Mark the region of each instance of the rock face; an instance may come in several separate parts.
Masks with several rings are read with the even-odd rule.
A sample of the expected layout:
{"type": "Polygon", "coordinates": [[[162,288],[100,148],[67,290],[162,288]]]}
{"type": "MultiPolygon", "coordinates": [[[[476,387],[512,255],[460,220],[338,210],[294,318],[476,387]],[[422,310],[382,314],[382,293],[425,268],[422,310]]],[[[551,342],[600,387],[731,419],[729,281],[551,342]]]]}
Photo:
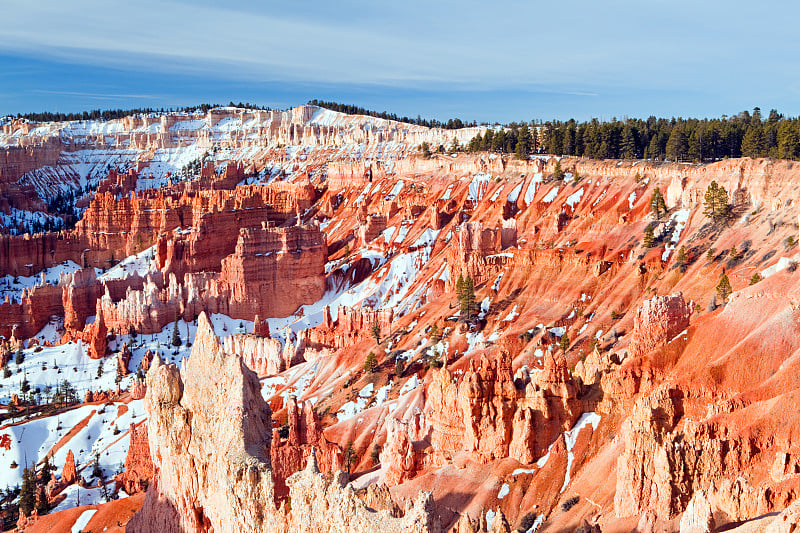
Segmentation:
{"type": "Polygon", "coordinates": [[[240,357],[225,355],[205,315],[201,315],[192,354],[180,373],[175,365],[162,365],[156,358],[147,374],[146,405],[149,419],[148,428],[150,448],[156,474],[141,511],[128,523],[127,531],[209,531],[266,531],[274,510],[274,491],[270,470],[269,445],[271,434],[270,411],[260,394],[260,387],[255,375],[245,367],[240,357]]]}
{"type": "Polygon", "coordinates": [[[241,357],[225,355],[206,316],[202,314],[199,319],[197,336],[190,356],[180,372],[174,365],[163,365],[156,358],[147,374],[147,405],[149,442],[155,473],[142,508],[127,525],[126,531],[270,532],[307,531],[437,531],[438,523],[430,515],[431,497],[423,494],[412,510],[402,519],[394,519],[387,512],[376,513],[367,509],[349,486],[344,485],[340,473],[329,483],[319,471],[315,455],[311,453],[306,469],[288,478],[292,510],[277,509],[270,458],[271,413],[262,396],[257,376],[243,364],[241,357]]]}
{"type": "Polygon", "coordinates": [[[691,304],[685,302],[681,293],[669,296],[658,296],[643,302],[636,312],[634,320],[634,330],[628,354],[634,357],[640,357],[672,339],[688,327],[692,308],[691,304]]]}
{"type": "Polygon", "coordinates": [[[442,531],[441,525],[436,518],[431,494],[422,492],[403,518],[393,518],[389,511],[383,510],[376,513],[365,506],[350,485],[346,484],[346,475],[340,471],[329,483],[320,473],[313,456],[309,460],[306,469],[293,475],[287,480],[290,490],[292,509],[289,515],[291,532],[297,531],[305,533],[328,532],[334,533],[365,532],[373,533],[396,532],[422,533],[427,532],[437,533],[442,531]]]}
{"type": "Polygon", "coordinates": [[[372,338],[374,324],[377,324],[382,338],[390,333],[394,314],[392,309],[375,310],[368,307],[353,308],[340,305],[337,310],[337,319],[333,321],[330,308],[325,307],[323,315],[323,324],[309,332],[308,341],[311,346],[337,349],[352,345],[359,341],[372,338]]]}
{"type": "Polygon", "coordinates": [[[286,366],[282,357],[283,349],[280,341],[272,338],[246,334],[235,334],[224,338],[224,351],[229,354],[241,354],[247,367],[260,376],[270,376],[285,370],[286,366]]]}
{"type": "Polygon", "coordinates": [[[715,522],[711,506],[702,490],[696,492],[690,501],[680,521],[680,529],[681,533],[712,533],[715,529],[715,522]]]}
{"type": "Polygon", "coordinates": [[[544,370],[532,374],[518,387],[511,372],[511,361],[507,354],[501,354],[494,360],[483,357],[479,370],[474,361],[458,383],[454,382],[446,367],[437,371],[429,388],[425,412],[430,413],[431,445],[440,460],[448,460],[461,451],[471,452],[478,461],[485,462],[510,456],[522,463],[529,463],[542,456],[560,433],[574,425],[582,411],[583,404],[577,397],[577,388],[569,373],[563,355],[546,352],[544,370]]]}
{"type": "Polygon", "coordinates": [[[416,456],[408,424],[395,418],[389,418],[387,425],[387,432],[386,443],[380,453],[380,464],[386,468],[384,481],[391,486],[399,484],[413,477],[416,472],[416,456]]]}
{"type": "Polygon", "coordinates": [[[296,472],[305,468],[308,459],[312,452],[319,469],[325,473],[335,473],[343,468],[343,457],[341,449],[335,444],[330,442],[324,437],[320,421],[316,413],[310,404],[304,401],[299,406],[294,396],[289,396],[286,401],[287,415],[288,435],[284,440],[280,435],[280,429],[273,430],[271,453],[273,477],[275,484],[276,497],[283,498],[288,494],[286,479],[296,472]]]}

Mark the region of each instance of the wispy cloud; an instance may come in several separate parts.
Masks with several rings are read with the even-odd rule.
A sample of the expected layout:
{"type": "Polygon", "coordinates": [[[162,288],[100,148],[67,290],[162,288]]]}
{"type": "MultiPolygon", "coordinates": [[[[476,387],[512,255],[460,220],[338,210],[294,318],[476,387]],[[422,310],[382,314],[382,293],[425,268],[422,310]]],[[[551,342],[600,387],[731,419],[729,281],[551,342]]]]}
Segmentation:
{"type": "Polygon", "coordinates": [[[115,100],[123,98],[144,99],[151,100],[159,97],[151,94],[108,94],[71,91],[45,90],[43,89],[34,89],[30,92],[34,93],[82,97],[105,100],[115,100]]]}

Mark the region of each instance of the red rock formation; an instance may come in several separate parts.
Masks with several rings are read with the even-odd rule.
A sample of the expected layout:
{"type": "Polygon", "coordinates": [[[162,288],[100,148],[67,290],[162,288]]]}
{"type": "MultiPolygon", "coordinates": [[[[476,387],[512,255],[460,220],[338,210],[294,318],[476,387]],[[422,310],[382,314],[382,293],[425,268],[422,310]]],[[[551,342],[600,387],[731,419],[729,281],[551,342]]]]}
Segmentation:
{"type": "Polygon", "coordinates": [[[634,320],[634,332],[629,348],[629,355],[633,357],[640,357],[671,340],[689,326],[689,318],[692,312],[692,304],[685,302],[681,293],[670,296],[658,296],[649,300],[645,300],[637,310],[634,320]]]}
{"type": "Polygon", "coordinates": [[[27,339],[37,334],[49,321],[52,316],[60,316],[64,313],[61,298],[61,288],[45,284],[28,289],[24,289],[19,303],[7,300],[0,305],[0,335],[9,338],[15,336],[21,339],[27,339]]]}
{"type": "Polygon", "coordinates": [[[130,495],[146,491],[153,478],[154,473],[152,461],[150,457],[150,452],[147,427],[146,422],[138,427],[131,423],[129,432],[130,438],[130,442],[125,462],[125,470],[119,477],[119,481],[121,482],[126,493],[130,495]]]}
{"type": "Polygon", "coordinates": [[[252,333],[257,336],[264,337],[270,337],[269,323],[267,319],[262,319],[256,314],[253,320],[254,324],[252,333]]]}
{"type": "Polygon", "coordinates": [[[339,305],[336,322],[332,319],[329,307],[325,307],[323,322],[319,327],[313,329],[308,332],[308,343],[313,346],[319,346],[337,349],[355,344],[359,341],[373,337],[373,325],[377,322],[381,335],[384,339],[391,331],[394,314],[392,309],[385,309],[375,310],[368,307],[352,308],[339,305]]]}
{"type": "Polygon", "coordinates": [[[84,328],[86,319],[96,312],[96,304],[98,299],[102,294],[102,286],[97,280],[94,268],[86,268],[71,274],[66,275],[62,282],[63,287],[62,300],[64,312],[64,328],[80,331],[84,328]]]}
{"type": "Polygon", "coordinates": [[[70,449],[67,453],[66,460],[62,472],[60,481],[62,485],[67,486],[77,481],[77,475],[73,451],[70,449]]]}
{"type": "Polygon", "coordinates": [[[341,449],[335,444],[331,443],[324,437],[320,421],[312,406],[305,401],[298,405],[294,396],[289,395],[286,402],[288,431],[288,437],[284,439],[280,438],[280,429],[274,429],[271,448],[271,457],[276,498],[284,499],[288,494],[288,488],[285,480],[294,473],[304,469],[310,453],[314,453],[318,466],[322,472],[337,472],[343,468],[343,458],[341,449]]]}
{"type": "Polygon", "coordinates": [[[98,302],[94,324],[93,322],[88,329],[89,344],[87,354],[91,359],[100,359],[106,356],[108,352],[108,330],[105,323],[103,312],[100,302],[98,302]]]}
{"type": "Polygon", "coordinates": [[[409,429],[407,424],[395,418],[388,418],[386,442],[380,453],[380,464],[387,469],[383,481],[391,486],[400,484],[409,479],[413,478],[416,473],[417,467],[416,454],[409,429]]]}
{"type": "Polygon", "coordinates": [[[131,353],[126,343],[122,343],[124,344],[121,346],[117,355],[117,371],[118,375],[123,376],[127,376],[130,372],[128,366],[131,357],[131,353]]]}
{"type": "Polygon", "coordinates": [[[131,384],[130,390],[131,398],[134,400],[144,399],[146,392],[146,381],[135,378],[131,384]]]}
{"type": "Polygon", "coordinates": [[[516,386],[511,370],[511,359],[505,354],[500,354],[496,360],[482,359],[479,369],[472,360],[471,366],[458,383],[454,382],[446,367],[436,372],[428,389],[425,412],[432,414],[428,421],[431,431],[431,445],[439,460],[448,460],[461,450],[471,452],[476,459],[483,462],[506,457],[511,457],[523,463],[529,463],[546,452],[547,448],[561,432],[573,426],[583,410],[582,402],[577,398],[577,388],[569,373],[563,355],[554,356],[547,351],[544,369],[540,372],[532,373],[521,390],[516,386]]]}

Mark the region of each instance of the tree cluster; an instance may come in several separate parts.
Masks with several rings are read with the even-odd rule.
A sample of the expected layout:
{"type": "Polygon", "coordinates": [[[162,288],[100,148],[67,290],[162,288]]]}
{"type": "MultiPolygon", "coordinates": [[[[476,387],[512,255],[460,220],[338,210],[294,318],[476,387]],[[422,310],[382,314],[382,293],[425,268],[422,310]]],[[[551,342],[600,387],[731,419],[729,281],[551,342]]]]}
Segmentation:
{"type": "Polygon", "coordinates": [[[725,188],[719,185],[716,181],[711,181],[704,196],[704,209],[703,214],[710,217],[715,221],[724,220],[730,216],[730,205],[728,199],[728,194],[725,188]]]}
{"type": "Polygon", "coordinates": [[[457,118],[448,120],[444,122],[433,119],[423,119],[419,115],[415,118],[411,118],[406,116],[399,116],[393,113],[372,111],[358,106],[325,101],[314,99],[308,102],[308,104],[351,115],[363,115],[433,128],[454,129],[477,126],[477,123],[473,122],[469,123],[457,118]]]}
{"type": "MultiPolygon", "coordinates": [[[[731,157],[771,157],[787,159],[800,159],[800,118],[788,118],[772,109],[765,120],[758,107],[751,112],[744,111],[734,116],[710,119],[682,118],[659,118],[652,116],[646,119],[632,119],[601,121],[597,119],[581,122],[571,119],[567,121],[556,120],[540,123],[530,122],[528,130],[530,140],[523,145],[522,153],[528,147],[530,152],[585,157],[595,159],[645,159],[679,161],[712,161],[731,157]]],[[[467,145],[471,151],[490,151],[515,154],[521,128],[520,124],[513,123],[506,126],[500,140],[495,140],[496,131],[488,130],[482,135],[477,136],[467,145]]]]}

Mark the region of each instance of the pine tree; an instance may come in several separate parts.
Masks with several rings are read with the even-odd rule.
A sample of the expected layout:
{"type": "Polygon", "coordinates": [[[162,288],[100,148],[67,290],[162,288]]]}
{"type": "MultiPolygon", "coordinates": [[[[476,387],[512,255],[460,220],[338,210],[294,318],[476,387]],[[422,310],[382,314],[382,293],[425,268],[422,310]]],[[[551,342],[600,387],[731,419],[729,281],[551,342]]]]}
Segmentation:
{"type": "Polygon", "coordinates": [[[174,326],[171,343],[175,347],[179,347],[182,343],[178,328],[178,315],[176,312],[174,326]]]}
{"type": "Polygon", "coordinates": [[[515,149],[515,155],[517,159],[525,160],[529,157],[531,141],[530,136],[530,132],[527,125],[523,125],[519,132],[518,137],[517,143],[515,149]]]}
{"type": "Polygon", "coordinates": [[[371,334],[372,336],[375,340],[377,344],[380,344],[381,333],[381,329],[380,325],[377,320],[375,320],[372,325],[371,330],[371,334]]]}
{"type": "Polygon", "coordinates": [[[728,195],[726,189],[718,184],[716,181],[711,181],[704,196],[704,209],[703,214],[712,218],[715,222],[727,218],[730,213],[730,207],[728,203],[728,195]]]}
{"type": "Polygon", "coordinates": [[[653,227],[649,225],[645,228],[643,240],[643,245],[647,248],[653,247],[655,241],[653,227]]]}
{"type": "Polygon", "coordinates": [[[651,196],[650,203],[649,203],[652,215],[657,220],[662,218],[666,214],[667,210],[664,198],[659,188],[655,188],[651,196]]]}
{"type": "Polygon", "coordinates": [[[32,512],[36,502],[36,484],[35,469],[32,467],[25,467],[23,471],[22,482],[19,498],[19,507],[28,517],[32,512]]]}
{"type": "Polygon", "coordinates": [[[678,125],[673,128],[666,145],[666,154],[669,159],[673,161],[680,161],[686,158],[688,151],[688,143],[684,129],[682,126],[678,125]]]}
{"type": "Polygon", "coordinates": [[[564,172],[562,169],[561,165],[560,160],[558,160],[554,168],[553,175],[553,179],[556,180],[563,180],[564,176],[564,172]]]}
{"type": "Polygon", "coordinates": [[[349,477],[352,467],[356,464],[357,458],[357,454],[354,448],[352,441],[349,440],[344,452],[344,466],[349,477]]]}
{"type": "Polygon", "coordinates": [[[468,275],[463,281],[462,288],[460,295],[460,316],[462,320],[468,320],[470,319],[475,306],[475,297],[473,279],[468,275]]]}
{"type": "Polygon", "coordinates": [[[756,284],[762,280],[761,275],[757,272],[753,274],[754,275],[750,278],[749,285],[751,285],[751,286],[756,284]]]}
{"type": "Polygon", "coordinates": [[[92,471],[91,476],[99,480],[102,480],[104,476],[99,464],[99,456],[95,454],[95,459],[94,459],[92,471]]]}
{"type": "Polygon", "coordinates": [[[716,290],[717,294],[724,303],[732,292],[732,288],[729,279],[725,273],[723,273],[717,286],[716,285],[716,290]]]}
{"type": "Polygon", "coordinates": [[[732,245],[731,249],[729,251],[729,258],[732,260],[736,260],[738,259],[740,254],[739,253],[735,245],[732,245]]]}
{"type": "Polygon", "coordinates": [[[565,332],[561,337],[559,342],[559,346],[562,351],[566,353],[566,352],[569,347],[570,341],[568,336],[565,332]]]}
{"type": "Polygon", "coordinates": [[[441,335],[439,331],[438,327],[436,323],[434,323],[431,327],[430,333],[431,341],[435,343],[439,342],[441,339],[441,335]]]}

